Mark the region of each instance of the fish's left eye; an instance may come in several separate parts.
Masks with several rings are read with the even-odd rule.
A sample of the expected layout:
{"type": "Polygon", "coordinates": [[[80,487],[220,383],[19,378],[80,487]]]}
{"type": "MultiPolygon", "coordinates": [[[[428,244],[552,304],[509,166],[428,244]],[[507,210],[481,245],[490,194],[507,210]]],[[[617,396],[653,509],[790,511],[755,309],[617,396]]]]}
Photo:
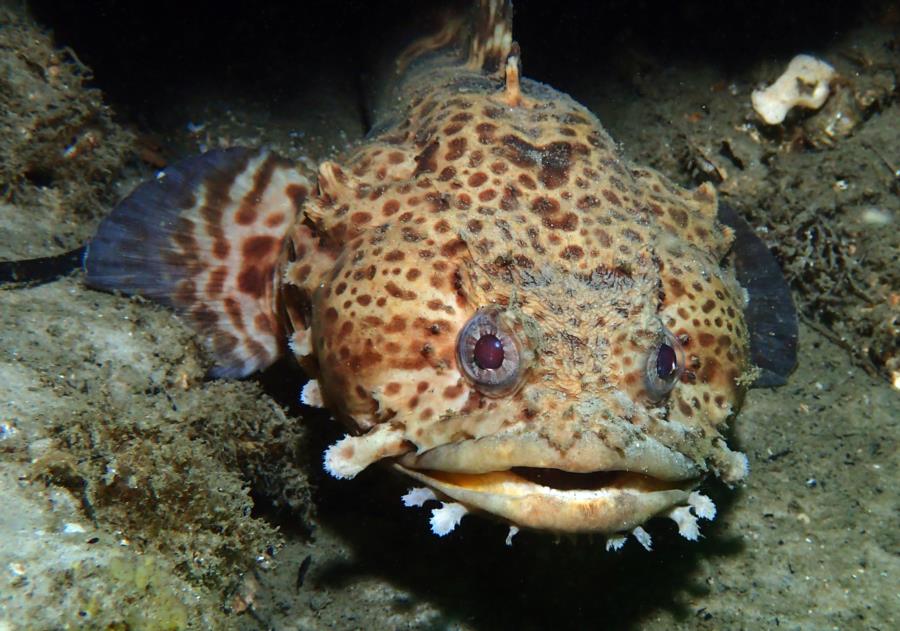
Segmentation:
{"type": "Polygon", "coordinates": [[[648,394],[652,400],[659,400],[668,394],[673,388],[683,370],[685,361],[683,348],[677,338],[668,330],[664,328],[662,337],[648,356],[645,372],[645,380],[648,394]]]}
{"type": "Polygon", "coordinates": [[[521,350],[516,334],[505,325],[498,309],[489,307],[480,310],[466,323],[460,332],[457,342],[457,359],[461,372],[484,394],[490,396],[503,396],[513,391],[518,386],[522,373],[521,350]]]}

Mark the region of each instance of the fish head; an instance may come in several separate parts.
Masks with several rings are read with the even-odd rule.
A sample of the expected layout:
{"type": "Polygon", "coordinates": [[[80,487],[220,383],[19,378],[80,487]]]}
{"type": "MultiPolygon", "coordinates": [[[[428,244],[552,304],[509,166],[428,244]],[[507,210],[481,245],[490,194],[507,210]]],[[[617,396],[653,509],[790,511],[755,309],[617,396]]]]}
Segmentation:
{"type": "MultiPolygon", "coordinates": [[[[374,200],[356,194],[337,229],[344,244],[311,293],[310,325],[311,347],[325,404],[362,436],[378,428],[391,427],[392,446],[384,452],[397,468],[450,498],[520,525],[556,531],[623,532],[683,502],[711,467],[730,481],[744,476],[744,459],[726,447],[720,433],[726,418],[738,407],[743,390],[739,378],[747,367],[741,291],[720,261],[721,243],[715,251],[690,238],[673,219],[672,230],[651,231],[636,217],[606,222],[575,210],[580,198],[598,199],[562,185],[554,194],[520,202],[524,211],[513,219],[462,207],[467,198],[426,179],[430,186],[387,185],[374,200]]],[[[728,234],[703,207],[716,203],[712,198],[690,206],[689,228],[713,231],[727,244],[728,234]]],[[[654,185],[659,175],[643,170],[629,183],[637,190],[654,185]]],[[[514,182],[519,179],[514,164],[507,165],[514,182]]]]}

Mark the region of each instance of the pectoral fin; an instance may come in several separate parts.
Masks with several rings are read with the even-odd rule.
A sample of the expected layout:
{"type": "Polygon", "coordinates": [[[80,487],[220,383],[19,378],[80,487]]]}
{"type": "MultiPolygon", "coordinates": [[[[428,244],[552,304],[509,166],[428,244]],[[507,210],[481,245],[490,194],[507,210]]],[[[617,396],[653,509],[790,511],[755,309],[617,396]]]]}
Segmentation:
{"type": "Polygon", "coordinates": [[[741,216],[731,207],[721,202],[718,207],[718,220],[734,230],[735,237],[730,254],[734,264],[736,277],[741,286],[747,291],[749,299],[743,313],[749,331],[751,360],[760,368],[760,375],[753,384],[754,387],[773,387],[784,385],[796,365],[797,359],[798,325],[797,314],[789,287],[775,258],[764,243],[741,216]]]}

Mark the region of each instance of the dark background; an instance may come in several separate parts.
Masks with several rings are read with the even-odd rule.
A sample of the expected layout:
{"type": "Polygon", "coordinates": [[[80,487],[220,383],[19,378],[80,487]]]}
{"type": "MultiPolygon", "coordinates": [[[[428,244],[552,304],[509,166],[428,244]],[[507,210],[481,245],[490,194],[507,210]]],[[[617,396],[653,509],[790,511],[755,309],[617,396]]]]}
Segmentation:
{"type": "MultiPolygon", "coordinates": [[[[86,0],[63,3],[52,0],[34,0],[30,4],[37,20],[53,30],[59,44],[70,46],[94,72],[96,82],[120,116],[152,122],[154,110],[201,83],[220,88],[223,95],[240,88],[246,95],[249,87],[275,102],[289,99],[298,91],[308,91],[331,76],[365,78],[371,62],[377,58],[384,42],[393,41],[403,25],[418,32],[439,3],[407,0],[274,2],[135,2],[128,0],[86,0]]],[[[819,49],[871,15],[884,15],[891,3],[858,0],[738,2],[619,0],[593,2],[524,0],[515,4],[515,35],[521,46],[526,76],[550,83],[578,98],[577,87],[587,73],[603,81],[605,69],[624,53],[638,51],[659,59],[688,62],[692,59],[714,60],[732,71],[761,58],[788,58],[799,51],[819,49]]]]}

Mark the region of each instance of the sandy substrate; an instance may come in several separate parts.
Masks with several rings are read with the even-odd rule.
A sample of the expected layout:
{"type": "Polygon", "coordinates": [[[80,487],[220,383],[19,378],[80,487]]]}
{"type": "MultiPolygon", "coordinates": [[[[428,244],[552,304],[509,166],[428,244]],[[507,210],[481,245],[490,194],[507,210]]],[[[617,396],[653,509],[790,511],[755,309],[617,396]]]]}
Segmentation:
{"type": "MultiPolygon", "coordinates": [[[[844,308],[810,293],[797,296],[810,311],[801,328],[799,364],[787,387],[749,392],[732,440],[750,458],[751,476],[740,488],[708,487],[720,513],[695,544],[679,538],[671,521],[651,522],[654,550],[648,553],[631,541],[619,554],[606,553],[602,541],[521,533],[506,547],[506,527],[471,515],[443,540],[429,533],[427,511],[400,505],[410,483],[376,467],[350,482],[330,479],[320,469],[320,453],[343,432],[327,418],[295,403],[303,375],[285,364],[243,383],[205,379],[208,364],[188,330],[168,312],[147,302],[93,292],[75,274],[43,285],[6,287],[0,299],[0,629],[100,628],[119,623],[131,628],[419,629],[676,628],[892,629],[900,627],[900,496],[897,491],[900,399],[866,345],[897,341],[879,329],[855,338],[870,311],[826,327],[814,310],[844,308]]],[[[635,55],[642,77],[615,67],[599,78],[565,75],[563,86],[596,111],[633,160],[651,164],[686,186],[712,177],[727,200],[768,231],[762,233],[779,254],[790,254],[778,228],[799,213],[824,208],[834,229],[850,232],[863,270],[860,309],[881,309],[889,321],[891,307],[870,297],[898,291],[896,237],[900,211],[891,174],[878,153],[896,165],[900,115],[896,87],[881,93],[884,105],[861,118],[853,132],[825,146],[793,145],[789,133],[815,137],[815,124],[799,120],[790,131],[750,133],[749,93],[758,81],[773,80],[787,59],[757,62],[734,74],[709,63],[675,67],[635,55]],[[857,220],[868,207],[890,216],[890,229],[857,220]]],[[[363,129],[346,85],[336,82],[320,92],[322,103],[306,92],[296,119],[271,116],[264,98],[216,103],[191,94],[171,103],[173,127],[153,130],[182,152],[241,141],[265,142],[296,158],[314,161],[341,148],[363,129]]],[[[60,215],[57,209],[11,203],[0,204],[0,251],[12,255],[55,254],[54,221],[66,235],[84,234],[100,214],[60,215]]],[[[852,31],[818,53],[871,79],[884,68],[875,63],[867,76],[841,50],[884,51],[891,34],[871,28],[852,31]]],[[[794,286],[810,291],[841,270],[815,267],[827,260],[817,254],[805,260],[817,272],[794,286]]],[[[136,159],[109,186],[119,188],[155,167],[136,159]]],[[[896,52],[888,54],[887,68],[900,68],[896,52]]]]}
{"type": "MultiPolygon", "coordinates": [[[[752,475],[741,489],[710,488],[721,515],[702,529],[705,538],[695,545],[681,540],[670,522],[652,523],[655,551],[647,553],[632,542],[621,554],[606,553],[602,541],[554,539],[522,532],[510,549],[503,545],[505,527],[472,517],[445,540],[428,533],[427,511],[402,508],[399,499],[409,484],[382,470],[369,471],[353,482],[330,481],[307,463],[318,486],[313,535],[305,535],[296,516],[281,514],[285,544],[272,571],[255,570],[255,616],[225,618],[231,624],[255,629],[260,619],[279,628],[422,628],[500,629],[514,620],[518,628],[589,625],[598,618],[655,629],[683,625],[807,628],[892,628],[896,623],[900,544],[894,518],[897,505],[896,393],[852,364],[845,352],[806,327],[802,330],[800,366],[789,386],[776,391],[751,391],[736,427],[735,441],[750,457],[752,475]],[[298,582],[298,570],[309,556],[308,573],[298,582]]],[[[130,537],[108,521],[142,532],[108,508],[86,514],[83,496],[40,478],[40,458],[48,458],[61,424],[122,415],[145,420],[144,430],[180,432],[198,412],[213,416],[226,399],[239,416],[276,406],[258,383],[199,385],[185,391],[167,379],[202,364],[183,327],[157,307],[87,291],[75,280],[66,280],[6,295],[4,331],[17,331],[16,341],[7,343],[0,371],[3,388],[3,496],[20,509],[3,515],[2,557],[4,586],[0,614],[7,621],[38,615],[32,620],[105,620],[102,606],[126,593],[144,609],[158,607],[177,620],[201,622],[200,611],[215,621],[223,596],[220,582],[212,592],[171,569],[179,551],[144,540],[122,545],[130,537]],[[135,583],[121,583],[117,563],[124,564],[135,583]],[[62,593],[68,596],[47,610],[47,602],[62,593]],[[174,397],[180,411],[163,413],[174,397]]],[[[322,450],[337,433],[325,418],[307,420],[318,433],[305,439],[310,452],[322,450]]],[[[228,463],[219,461],[218,486],[240,485],[228,463]]],[[[213,466],[222,455],[197,453],[193,466],[213,466]]],[[[198,533],[182,545],[204,547],[210,533],[198,533]]],[[[233,570],[227,585],[238,582],[240,573],[233,570]]],[[[159,468],[172,464],[160,455],[159,468]]]]}
{"type": "Polygon", "coordinates": [[[322,481],[322,527],[312,543],[291,543],[282,553],[283,564],[263,584],[292,586],[300,561],[311,554],[313,563],[301,589],[275,592],[275,601],[291,605],[286,613],[270,609],[278,628],[351,628],[372,622],[378,628],[542,629],[592,627],[599,623],[650,629],[691,628],[892,628],[897,625],[900,540],[895,525],[897,494],[896,394],[852,365],[838,348],[808,329],[802,329],[801,367],[789,386],[777,391],[752,391],[735,431],[735,442],[749,455],[752,472],[747,484],[733,492],[719,486],[709,489],[721,512],[717,520],[701,528],[704,537],[697,545],[680,540],[672,523],[652,523],[656,550],[649,554],[632,542],[619,554],[605,553],[602,541],[554,539],[522,532],[510,548],[504,547],[505,527],[468,517],[458,531],[441,541],[428,532],[427,512],[401,508],[399,498],[407,483],[387,480],[383,472],[370,472],[352,486],[322,481]]]}

